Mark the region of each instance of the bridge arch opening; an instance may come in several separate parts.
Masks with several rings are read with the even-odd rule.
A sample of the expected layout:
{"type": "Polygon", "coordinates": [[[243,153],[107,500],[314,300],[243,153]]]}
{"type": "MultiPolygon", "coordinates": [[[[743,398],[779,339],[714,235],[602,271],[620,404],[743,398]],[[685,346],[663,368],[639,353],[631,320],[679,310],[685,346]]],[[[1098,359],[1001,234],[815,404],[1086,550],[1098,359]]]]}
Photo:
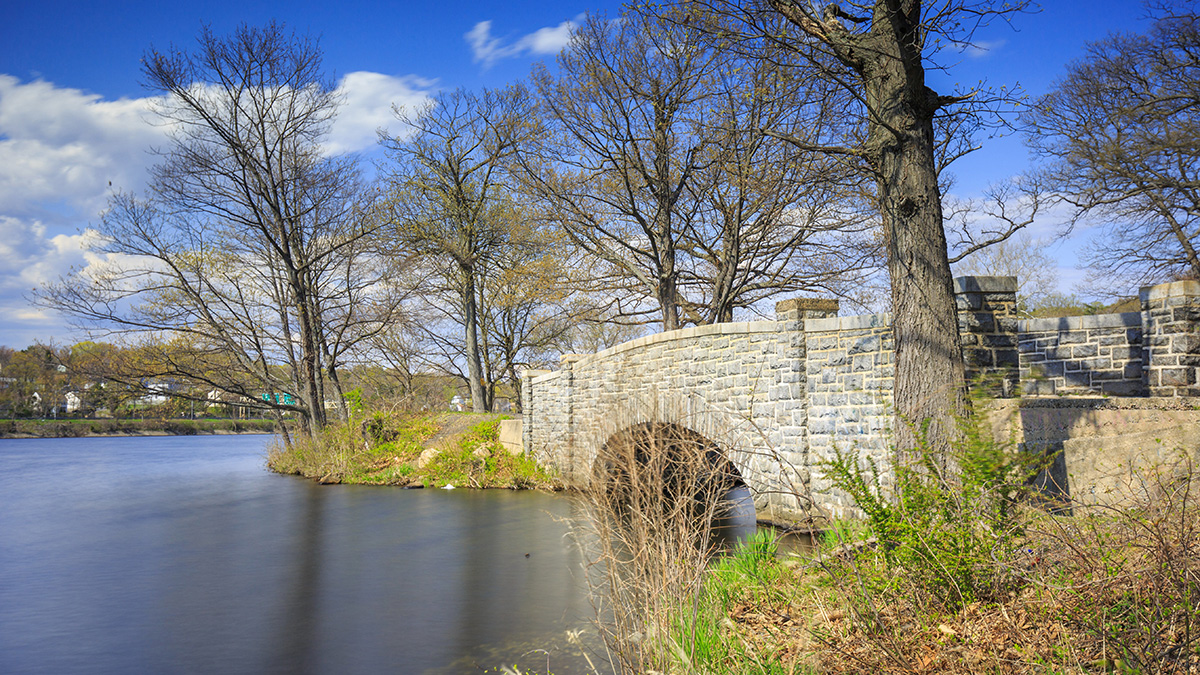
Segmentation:
{"type": "Polygon", "coordinates": [[[612,513],[629,525],[647,529],[648,534],[668,535],[681,545],[692,544],[703,547],[713,545],[731,546],[753,534],[756,528],[756,515],[752,496],[739,470],[715,441],[681,424],[656,421],[634,425],[611,435],[599,450],[596,460],[594,486],[598,488],[612,513]]]}

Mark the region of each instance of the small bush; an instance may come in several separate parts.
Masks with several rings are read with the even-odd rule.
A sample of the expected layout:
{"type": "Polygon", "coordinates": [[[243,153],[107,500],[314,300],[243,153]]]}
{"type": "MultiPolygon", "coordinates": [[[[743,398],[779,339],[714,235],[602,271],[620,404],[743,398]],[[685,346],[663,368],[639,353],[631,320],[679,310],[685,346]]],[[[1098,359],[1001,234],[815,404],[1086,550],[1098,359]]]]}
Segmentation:
{"type": "Polygon", "coordinates": [[[833,484],[853,497],[878,541],[891,574],[881,585],[888,586],[901,579],[912,584],[920,607],[934,604],[951,611],[977,600],[992,601],[1011,591],[1019,581],[1007,564],[1023,542],[1024,524],[1017,511],[1031,493],[1031,481],[1044,466],[1046,459],[1018,452],[1012,445],[1000,442],[973,417],[960,422],[961,434],[948,459],[930,448],[923,433],[916,433],[917,449],[891,462],[894,490],[883,489],[880,468],[869,460],[863,467],[851,453],[835,450],[835,458],[824,466],[833,484]]]}

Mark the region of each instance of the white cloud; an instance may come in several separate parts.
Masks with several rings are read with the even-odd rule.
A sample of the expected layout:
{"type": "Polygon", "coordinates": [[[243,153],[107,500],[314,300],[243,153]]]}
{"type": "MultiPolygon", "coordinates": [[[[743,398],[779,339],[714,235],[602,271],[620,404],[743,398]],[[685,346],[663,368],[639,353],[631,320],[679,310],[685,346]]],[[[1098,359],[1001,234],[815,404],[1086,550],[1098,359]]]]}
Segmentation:
{"type": "MultiPolygon", "coordinates": [[[[73,269],[95,269],[104,259],[88,250],[96,236],[86,229],[98,219],[113,189],[139,193],[145,186],[148,168],[158,159],[150,151],[167,143],[166,128],[153,124],[153,98],[105,100],[102,96],[41,81],[26,82],[0,73],[0,343],[22,348],[34,339],[64,338],[69,332],[61,318],[29,306],[25,298],[33,287],[57,280],[73,269]]],[[[392,113],[392,105],[417,106],[427,100],[436,83],[416,77],[395,77],[368,72],[352,72],[339,83],[345,102],[332,128],[326,149],[331,152],[359,151],[375,145],[377,128],[400,125],[392,113]]]]}
{"type": "Polygon", "coordinates": [[[325,145],[325,151],[331,154],[360,151],[373,146],[377,141],[377,130],[387,128],[392,135],[403,135],[403,130],[396,128],[402,125],[393,112],[393,106],[406,109],[416,109],[431,100],[430,96],[437,82],[414,76],[396,77],[371,72],[357,71],[345,75],[339,84],[339,90],[343,103],[334,122],[330,136],[325,145]]]}
{"type": "Polygon", "coordinates": [[[138,189],[144,181],[146,167],[154,160],[147,150],[164,139],[163,130],[148,123],[151,99],[123,99],[105,102],[100,96],[42,81],[23,83],[10,76],[0,74],[0,215],[19,215],[43,217],[48,203],[60,214],[65,210],[87,212],[89,218],[103,206],[109,183],[118,188],[138,189]]]}
{"type": "Polygon", "coordinates": [[[555,26],[543,27],[508,44],[491,34],[492,20],[479,21],[464,37],[471,47],[475,62],[483,64],[485,68],[491,66],[496,60],[515,57],[528,53],[537,54],[556,54],[569,44],[572,32],[587,16],[582,14],[573,19],[564,21],[555,26]]]}

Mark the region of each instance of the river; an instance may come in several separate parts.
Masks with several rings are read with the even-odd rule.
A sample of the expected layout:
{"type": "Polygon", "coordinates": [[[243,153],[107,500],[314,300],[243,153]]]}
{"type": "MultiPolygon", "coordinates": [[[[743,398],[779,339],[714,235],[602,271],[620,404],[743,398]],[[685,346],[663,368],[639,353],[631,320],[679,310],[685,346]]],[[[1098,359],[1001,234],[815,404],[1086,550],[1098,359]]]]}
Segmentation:
{"type": "MultiPolygon", "coordinates": [[[[472,673],[508,664],[566,675],[591,671],[567,631],[594,635],[580,557],[569,536],[572,500],[537,492],[412,490],[359,486],[324,486],[264,469],[266,436],[162,437],[0,440],[0,674],[265,673],[472,673]]],[[[603,674],[602,657],[591,655],[603,674]]]]}

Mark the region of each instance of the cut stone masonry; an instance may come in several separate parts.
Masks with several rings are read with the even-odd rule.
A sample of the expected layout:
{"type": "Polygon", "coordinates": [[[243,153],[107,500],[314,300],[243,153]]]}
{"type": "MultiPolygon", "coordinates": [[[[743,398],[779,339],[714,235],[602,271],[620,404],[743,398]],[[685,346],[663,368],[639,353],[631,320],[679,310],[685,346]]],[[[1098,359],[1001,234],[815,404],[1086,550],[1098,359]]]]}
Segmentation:
{"type": "MultiPolygon", "coordinates": [[[[569,483],[588,483],[598,450],[613,434],[635,424],[654,420],[673,421],[705,435],[724,450],[754,494],[760,519],[819,525],[821,518],[848,515],[853,505],[814,469],[838,448],[848,449],[883,466],[887,460],[894,368],[891,322],[889,314],[837,317],[837,300],[799,298],[777,303],[776,320],[705,325],[646,336],[594,354],[563,356],[557,371],[526,371],[522,384],[524,450],[558,469],[569,483]]],[[[1075,394],[1186,397],[1200,394],[1200,283],[1180,282],[1142,289],[1142,312],[1061,319],[1017,319],[1015,277],[961,277],[954,281],[967,373],[993,383],[998,396],[1075,394]]]]}

